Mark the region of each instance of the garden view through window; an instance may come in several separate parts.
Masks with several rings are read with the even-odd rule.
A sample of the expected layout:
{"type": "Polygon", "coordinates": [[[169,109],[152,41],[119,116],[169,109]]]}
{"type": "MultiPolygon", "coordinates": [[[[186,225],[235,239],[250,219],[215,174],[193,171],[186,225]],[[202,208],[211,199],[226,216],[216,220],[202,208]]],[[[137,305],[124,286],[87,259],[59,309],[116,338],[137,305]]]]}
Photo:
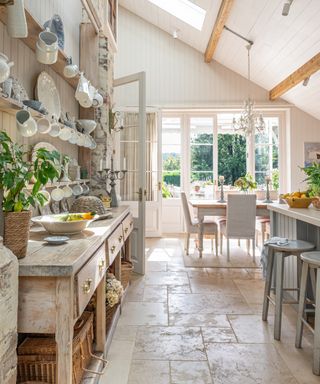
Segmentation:
{"type": "MultiPolygon", "coordinates": [[[[163,117],[162,122],[162,170],[163,180],[162,193],[164,198],[178,198],[181,190],[188,191],[191,197],[200,198],[215,198],[214,191],[218,188],[214,184],[220,174],[224,176],[226,188],[234,188],[235,181],[240,177],[244,176],[248,172],[247,155],[247,138],[235,132],[232,126],[232,118],[238,114],[230,113],[219,113],[215,116],[205,117],[197,117],[181,115],[180,117],[163,117]]],[[[249,169],[254,169],[254,176],[259,189],[265,189],[265,176],[270,175],[275,189],[279,188],[278,156],[279,138],[279,117],[264,117],[266,128],[262,134],[256,133],[253,139],[255,151],[254,162],[249,169]]]]}

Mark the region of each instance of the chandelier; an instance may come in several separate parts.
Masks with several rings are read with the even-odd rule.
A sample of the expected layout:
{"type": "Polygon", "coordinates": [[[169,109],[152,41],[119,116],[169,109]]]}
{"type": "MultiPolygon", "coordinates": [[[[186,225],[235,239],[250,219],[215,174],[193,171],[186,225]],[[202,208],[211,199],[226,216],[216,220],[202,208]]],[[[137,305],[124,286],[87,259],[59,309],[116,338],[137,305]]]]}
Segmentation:
{"type": "Polygon", "coordinates": [[[254,103],[250,96],[250,87],[251,83],[250,70],[250,52],[253,42],[251,42],[246,46],[248,53],[248,97],[245,101],[243,110],[239,118],[233,118],[233,128],[235,132],[247,137],[257,132],[261,135],[265,129],[265,123],[262,114],[255,113],[254,108],[254,103]]]}

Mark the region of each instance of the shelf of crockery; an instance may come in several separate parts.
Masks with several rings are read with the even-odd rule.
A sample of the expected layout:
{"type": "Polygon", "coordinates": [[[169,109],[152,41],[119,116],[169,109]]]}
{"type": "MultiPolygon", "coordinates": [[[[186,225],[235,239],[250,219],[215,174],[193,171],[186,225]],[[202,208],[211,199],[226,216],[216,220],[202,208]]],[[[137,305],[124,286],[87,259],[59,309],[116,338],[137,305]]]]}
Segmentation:
{"type": "MultiPolygon", "coordinates": [[[[72,185],[88,183],[90,183],[90,179],[82,179],[80,180],[73,181],[67,182],[61,182],[47,183],[45,187],[48,188],[54,188],[59,186],[72,185]]],[[[30,190],[33,188],[33,184],[29,184],[27,187],[28,190],[30,190]]]]}
{"type": "Polygon", "coordinates": [[[6,97],[2,94],[0,94],[0,111],[5,112],[11,115],[15,115],[17,111],[18,111],[24,108],[28,110],[32,116],[38,118],[44,117],[46,116],[37,111],[31,108],[25,106],[20,102],[12,98],[6,97]]]}
{"type": "MultiPolygon", "coordinates": [[[[28,46],[31,50],[35,52],[36,48],[36,43],[38,39],[39,33],[43,31],[44,29],[34,18],[29,11],[25,8],[26,19],[28,28],[28,36],[25,38],[19,38],[22,42],[28,46]]],[[[66,59],[67,61],[68,56],[65,52],[59,49],[57,62],[51,65],[50,67],[75,89],[76,89],[78,82],[78,77],[72,78],[65,78],[63,75],[63,70],[66,64],[66,59]]],[[[0,7],[0,21],[5,24],[7,24],[7,11],[6,7],[0,7]]]]}

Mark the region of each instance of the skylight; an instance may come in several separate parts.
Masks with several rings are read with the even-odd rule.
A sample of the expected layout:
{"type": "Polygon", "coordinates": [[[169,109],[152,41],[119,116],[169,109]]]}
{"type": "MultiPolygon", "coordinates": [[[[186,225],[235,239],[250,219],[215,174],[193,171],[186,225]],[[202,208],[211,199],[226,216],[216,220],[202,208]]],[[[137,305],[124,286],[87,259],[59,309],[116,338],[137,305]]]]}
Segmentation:
{"type": "Polygon", "coordinates": [[[201,31],[204,22],[206,11],[189,0],[148,0],[150,2],[184,22],[201,31]]]}

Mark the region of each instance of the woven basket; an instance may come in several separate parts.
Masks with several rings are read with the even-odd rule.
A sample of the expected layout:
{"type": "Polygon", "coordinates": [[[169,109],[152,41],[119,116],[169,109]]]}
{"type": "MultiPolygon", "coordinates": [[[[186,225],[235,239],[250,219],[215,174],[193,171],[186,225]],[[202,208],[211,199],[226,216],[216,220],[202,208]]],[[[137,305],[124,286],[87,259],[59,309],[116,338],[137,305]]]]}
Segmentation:
{"type": "Polygon", "coordinates": [[[75,200],[71,207],[70,212],[74,213],[81,212],[95,212],[99,215],[102,215],[106,213],[102,202],[98,197],[92,196],[82,196],[75,200]]]}
{"type": "Polygon", "coordinates": [[[106,305],[106,330],[107,332],[110,328],[111,327],[114,316],[117,309],[120,304],[117,304],[112,307],[111,307],[108,305],[106,305]]]}
{"type": "Polygon", "coordinates": [[[32,213],[31,211],[24,211],[20,212],[4,212],[4,239],[3,244],[8,248],[15,254],[18,259],[25,257],[26,255],[29,237],[30,222],[32,213]]]}
{"type": "MultiPolygon", "coordinates": [[[[20,383],[26,381],[39,381],[45,383],[56,384],[56,344],[54,338],[50,337],[46,338],[26,338],[18,348],[17,382],[20,383]]],[[[73,384],[80,384],[85,369],[88,365],[91,359],[91,351],[93,340],[93,314],[85,311],[80,319],[74,327],[73,350],[73,384]]]]}
{"type": "Polygon", "coordinates": [[[128,261],[122,260],[121,263],[121,283],[123,287],[123,289],[126,289],[131,280],[131,276],[134,268],[132,263],[128,261]]]}

